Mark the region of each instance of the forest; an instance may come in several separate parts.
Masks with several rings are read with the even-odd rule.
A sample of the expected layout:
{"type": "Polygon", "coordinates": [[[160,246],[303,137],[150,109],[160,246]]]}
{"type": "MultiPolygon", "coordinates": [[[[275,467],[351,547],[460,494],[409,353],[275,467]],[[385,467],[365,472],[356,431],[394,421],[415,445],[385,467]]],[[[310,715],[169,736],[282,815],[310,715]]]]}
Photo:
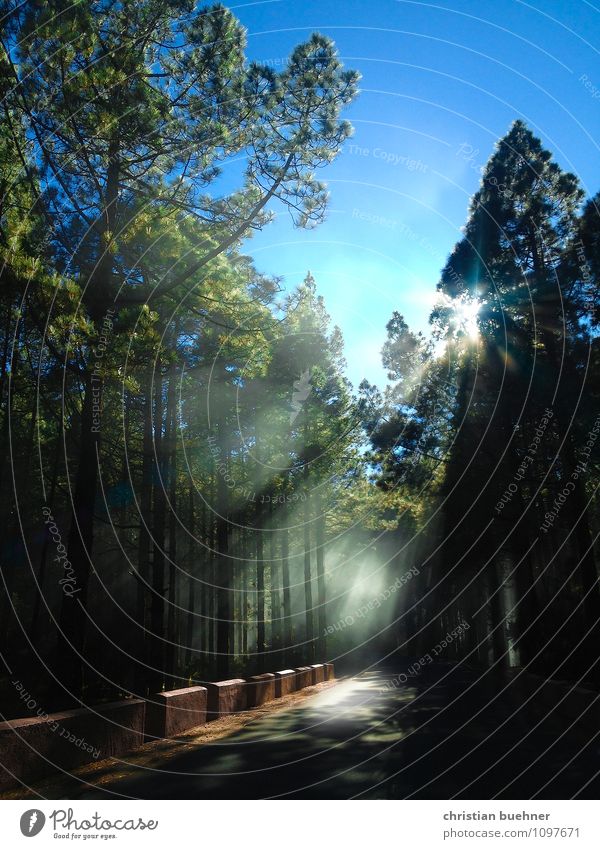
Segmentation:
{"type": "Polygon", "coordinates": [[[600,457],[599,347],[600,195],[587,197],[576,175],[563,170],[525,122],[517,119],[489,152],[461,234],[440,270],[429,334],[410,330],[399,297],[381,354],[388,383],[352,385],[346,375],[345,344],[310,271],[293,291],[248,255],[248,240],[279,215],[290,215],[298,228],[316,228],[328,212],[327,169],[353,134],[344,110],[359,96],[359,73],[344,65],[332,40],[317,33],[299,42],[281,69],[247,59],[245,30],[230,9],[176,0],[53,2],[2,3],[0,179],[0,442],[2,622],[0,693],[3,717],[23,715],[12,669],[54,710],[329,659],[349,670],[403,656],[424,660],[442,645],[443,658],[486,668],[522,667],[557,678],[600,685],[598,556],[600,457]]]}

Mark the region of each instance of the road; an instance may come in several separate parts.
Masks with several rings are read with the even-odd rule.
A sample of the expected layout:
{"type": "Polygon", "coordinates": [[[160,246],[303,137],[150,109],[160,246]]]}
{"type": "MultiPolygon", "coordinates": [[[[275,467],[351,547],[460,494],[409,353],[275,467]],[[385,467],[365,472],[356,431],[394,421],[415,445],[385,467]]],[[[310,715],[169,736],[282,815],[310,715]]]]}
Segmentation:
{"type": "Polygon", "coordinates": [[[338,799],[359,798],[478,799],[567,798],[599,798],[600,780],[594,775],[600,767],[600,744],[592,732],[574,729],[560,737],[566,725],[550,719],[534,728],[537,721],[518,709],[513,699],[498,696],[488,679],[478,680],[479,673],[458,666],[435,664],[404,682],[403,670],[365,672],[318,693],[293,708],[272,712],[218,742],[198,746],[170,759],[163,769],[139,769],[134,776],[118,778],[76,794],[78,798],[215,799],[282,798],[338,799]]]}

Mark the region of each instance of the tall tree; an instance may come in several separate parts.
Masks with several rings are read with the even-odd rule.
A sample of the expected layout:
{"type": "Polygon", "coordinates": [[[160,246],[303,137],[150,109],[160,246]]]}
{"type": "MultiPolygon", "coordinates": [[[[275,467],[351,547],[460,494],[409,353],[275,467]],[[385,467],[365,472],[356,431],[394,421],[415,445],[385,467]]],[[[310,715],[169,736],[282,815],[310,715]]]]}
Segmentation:
{"type": "MultiPolygon", "coordinates": [[[[214,260],[268,220],[267,205],[274,198],[284,203],[302,226],[318,222],[326,204],[325,186],[313,176],[315,168],[331,160],[350,131],[349,123],[339,120],[339,110],[355,96],[357,73],[343,70],[331,41],[317,34],[295,49],[286,68],[281,73],[244,59],[244,30],[229,10],[219,5],[197,9],[184,0],[127,2],[116,5],[90,1],[74,4],[57,0],[48,4],[10,2],[3,43],[5,68],[10,75],[7,104],[13,141],[18,146],[20,121],[34,145],[33,159],[41,177],[40,207],[56,225],[52,244],[59,270],[78,280],[81,289],[80,314],[88,325],[91,346],[99,340],[108,310],[144,304],[199,285],[214,260]],[[196,222],[195,245],[169,262],[152,262],[159,248],[138,237],[170,216],[172,226],[186,219],[196,222]],[[242,188],[226,195],[206,193],[208,185],[216,185],[220,163],[243,150],[249,154],[242,188]]],[[[85,349],[78,365],[81,390],[79,453],[73,485],[73,513],[67,552],[78,583],[78,597],[64,597],[60,621],[63,640],[58,654],[66,689],[79,695],[82,684],[80,659],[84,643],[87,593],[92,559],[103,399],[107,374],[94,372],[94,359],[85,349]]]]}

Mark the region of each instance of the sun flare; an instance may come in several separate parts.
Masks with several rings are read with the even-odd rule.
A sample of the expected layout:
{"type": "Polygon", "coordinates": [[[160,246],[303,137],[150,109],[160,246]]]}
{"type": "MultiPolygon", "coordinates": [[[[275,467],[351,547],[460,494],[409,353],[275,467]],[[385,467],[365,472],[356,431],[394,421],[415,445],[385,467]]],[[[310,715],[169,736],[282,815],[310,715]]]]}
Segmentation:
{"type": "Polygon", "coordinates": [[[475,339],[479,334],[478,316],[481,306],[481,302],[476,299],[468,299],[464,298],[454,304],[454,315],[458,331],[470,338],[475,339]]]}

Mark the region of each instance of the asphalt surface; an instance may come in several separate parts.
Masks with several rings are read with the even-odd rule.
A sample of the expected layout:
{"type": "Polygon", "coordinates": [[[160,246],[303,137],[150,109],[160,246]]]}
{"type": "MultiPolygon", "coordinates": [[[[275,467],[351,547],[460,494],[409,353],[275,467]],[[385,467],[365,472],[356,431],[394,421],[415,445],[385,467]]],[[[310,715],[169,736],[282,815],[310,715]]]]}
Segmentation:
{"type": "Polygon", "coordinates": [[[134,776],[110,780],[101,787],[86,787],[76,798],[209,799],[313,798],[318,799],[380,798],[459,799],[599,798],[600,738],[587,721],[586,730],[551,716],[541,722],[506,693],[498,695],[498,683],[460,666],[437,664],[410,675],[407,668],[364,673],[314,695],[295,707],[267,714],[228,737],[170,758],[163,769],[138,768],[134,776]]]}

